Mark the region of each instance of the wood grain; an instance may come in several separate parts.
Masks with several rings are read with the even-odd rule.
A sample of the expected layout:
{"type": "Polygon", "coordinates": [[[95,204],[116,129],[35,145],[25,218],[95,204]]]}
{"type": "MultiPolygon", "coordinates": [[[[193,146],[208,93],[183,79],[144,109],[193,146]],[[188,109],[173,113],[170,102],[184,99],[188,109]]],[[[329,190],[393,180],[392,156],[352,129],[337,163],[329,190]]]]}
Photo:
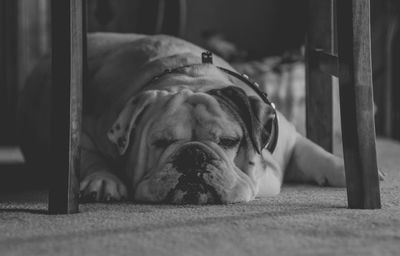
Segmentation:
{"type": "Polygon", "coordinates": [[[308,0],[307,30],[306,51],[306,129],[307,137],[318,144],[326,150],[332,153],[333,147],[333,130],[332,87],[332,79],[330,75],[320,71],[319,67],[319,63],[314,52],[315,48],[329,53],[333,53],[334,46],[333,39],[334,34],[333,29],[333,20],[329,18],[332,13],[332,0],[308,0]]]}
{"type": "Polygon", "coordinates": [[[346,175],[348,202],[348,208],[365,209],[375,209],[381,207],[375,144],[375,135],[373,101],[372,74],[371,60],[370,17],[370,9],[369,0],[338,0],[337,4],[338,18],[338,43],[340,76],[339,80],[342,128],[343,146],[346,175]]]}
{"type": "Polygon", "coordinates": [[[49,198],[49,214],[59,214],[74,213],[78,212],[78,200],[79,186],[77,177],[79,164],[79,148],[81,121],[82,91],[83,75],[83,62],[84,22],[84,0],[61,0],[56,2],[52,2],[51,10],[52,14],[52,82],[53,86],[52,90],[52,145],[51,166],[53,175],[49,198]]]}

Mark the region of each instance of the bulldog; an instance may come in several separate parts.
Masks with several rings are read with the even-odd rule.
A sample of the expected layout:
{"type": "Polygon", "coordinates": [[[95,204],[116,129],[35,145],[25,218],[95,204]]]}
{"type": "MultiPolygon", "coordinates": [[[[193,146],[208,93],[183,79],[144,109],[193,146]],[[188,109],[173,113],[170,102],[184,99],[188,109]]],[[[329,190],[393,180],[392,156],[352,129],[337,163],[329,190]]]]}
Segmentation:
{"type": "MultiPolygon", "coordinates": [[[[249,78],[236,72],[227,62],[184,40],[164,35],[149,36],[132,34],[97,33],[88,35],[88,81],[84,87],[80,174],[80,190],[83,201],[117,201],[127,199],[139,202],[185,204],[208,204],[246,202],[258,197],[264,197],[278,194],[284,181],[306,182],[339,187],[345,186],[345,180],[343,160],[331,154],[298,133],[294,127],[274,106],[249,78]]],[[[27,138],[22,144],[27,157],[39,148],[44,149],[49,145],[50,102],[49,92],[51,87],[49,57],[36,68],[28,80],[21,98],[22,138],[27,138]]]]}

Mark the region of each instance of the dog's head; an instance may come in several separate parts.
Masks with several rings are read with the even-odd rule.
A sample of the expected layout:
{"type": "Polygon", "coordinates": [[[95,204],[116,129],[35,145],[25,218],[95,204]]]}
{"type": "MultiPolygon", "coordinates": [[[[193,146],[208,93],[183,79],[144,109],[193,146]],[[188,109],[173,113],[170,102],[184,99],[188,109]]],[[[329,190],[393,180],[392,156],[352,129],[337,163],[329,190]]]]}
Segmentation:
{"type": "Polygon", "coordinates": [[[126,162],[127,174],[131,179],[135,200],[150,202],[189,203],[195,204],[218,203],[226,203],[248,201],[254,198],[258,189],[258,180],[265,172],[265,166],[261,166],[258,156],[262,151],[270,135],[268,131],[273,122],[274,114],[272,107],[264,103],[257,97],[247,95],[242,89],[232,86],[210,90],[206,92],[195,92],[185,89],[179,91],[153,90],[145,91],[128,102],[121,112],[108,134],[109,139],[115,144],[121,156],[126,162]]]}

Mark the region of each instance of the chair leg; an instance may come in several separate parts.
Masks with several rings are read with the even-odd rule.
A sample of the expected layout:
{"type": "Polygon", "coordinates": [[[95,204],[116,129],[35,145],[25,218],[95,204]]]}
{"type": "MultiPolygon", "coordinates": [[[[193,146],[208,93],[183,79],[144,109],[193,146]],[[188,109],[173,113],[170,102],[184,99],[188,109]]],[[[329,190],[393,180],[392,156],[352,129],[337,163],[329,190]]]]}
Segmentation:
{"type": "Polygon", "coordinates": [[[164,35],[165,34],[176,36],[180,36],[180,37],[184,36],[185,29],[186,25],[186,7],[187,3],[185,2],[188,0],[169,0],[165,6],[164,23],[161,31],[164,35]]]}
{"type": "Polygon", "coordinates": [[[332,77],[328,74],[321,72],[318,66],[318,61],[312,52],[316,49],[320,49],[329,52],[333,52],[333,19],[326,19],[332,15],[332,5],[330,1],[312,0],[308,0],[308,13],[311,13],[308,17],[306,52],[306,127],[307,137],[311,140],[315,142],[326,150],[332,153],[333,147],[333,133],[332,90],[332,77]]]}
{"type": "Polygon", "coordinates": [[[338,0],[337,4],[338,20],[337,18],[339,61],[339,75],[343,146],[346,175],[348,202],[348,208],[365,209],[374,209],[381,208],[375,144],[375,135],[373,101],[372,78],[370,38],[370,16],[369,1],[363,0],[338,0]]]}
{"type": "Polygon", "coordinates": [[[79,186],[77,177],[79,162],[79,143],[80,137],[81,115],[82,86],[83,80],[83,45],[85,33],[83,33],[84,15],[85,8],[84,7],[85,0],[61,0],[57,1],[53,1],[51,9],[52,15],[52,82],[53,86],[52,95],[52,154],[50,159],[53,177],[52,176],[49,198],[49,214],[59,214],[74,213],[78,212],[78,200],[79,186]]]}
{"type": "Polygon", "coordinates": [[[11,0],[0,1],[0,78],[0,117],[4,120],[8,120],[0,125],[0,143],[3,145],[13,145],[16,141],[16,130],[15,132],[17,102],[18,82],[18,65],[17,61],[18,57],[16,39],[17,41],[18,22],[17,18],[18,8],[18,2],[11,0]]]}

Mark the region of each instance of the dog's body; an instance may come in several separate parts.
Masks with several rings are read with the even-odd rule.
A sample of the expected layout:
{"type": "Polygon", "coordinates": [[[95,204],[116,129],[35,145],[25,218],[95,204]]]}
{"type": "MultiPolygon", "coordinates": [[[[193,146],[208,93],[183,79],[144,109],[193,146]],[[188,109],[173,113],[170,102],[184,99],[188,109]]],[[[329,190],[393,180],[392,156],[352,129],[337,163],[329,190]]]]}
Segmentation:
{"type": "MultiPolygon", "coordinates": [[[[343,161],[327,152],[297,133],[295,128],[278,112],[279,135],[276,147],[272,154],[264,146],[266,132],[265,127],[272,110],[271,106],[263,102],[255,91],[245,84],[221,71],[218,66],[234,71],[230,65],[216,56],[213,64],[201,64],[201,54],[204,50],[185,41],[167,36],[120,35],[103,33],[90,35],[88,41],[89,80],[84,97],[83,132],[81,141],[81,188],[84,198],[91,198],[96,201],[120,200],[127,197],[138,201],[184,203],[224,203],[248,201],[258,196],[274,195],[279,193],[283,179],[336,186],[345,186],[343,161]],[[178,70],[154,79],[168,69],[178,70]]],[[[27,154],[41,144],[48,148],[49,120],[49,60],[40,65],[29,79],[22,98],[23,136],[30,143],[24,143],[27,154]],[[38,140],[32,142],[32,136],[38,140]]]]}

